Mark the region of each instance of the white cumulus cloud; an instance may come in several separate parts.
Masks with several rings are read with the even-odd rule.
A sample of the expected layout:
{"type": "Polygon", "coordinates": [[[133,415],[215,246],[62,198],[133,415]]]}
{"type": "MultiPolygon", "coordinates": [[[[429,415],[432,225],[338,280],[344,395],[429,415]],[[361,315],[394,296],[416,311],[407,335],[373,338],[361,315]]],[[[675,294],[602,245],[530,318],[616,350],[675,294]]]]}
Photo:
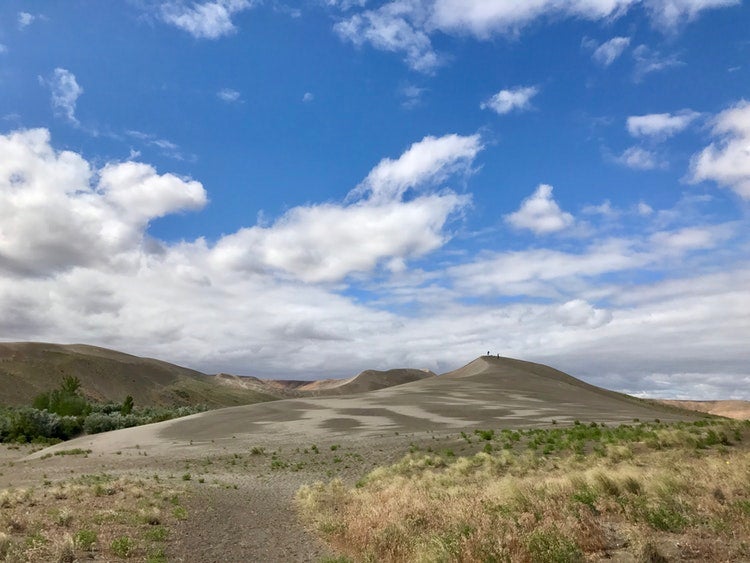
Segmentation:
{"type": "Polygon", "coordinates": [[[62,68],[56,68],[47,82],[51,90],[51,99],[54,110],[62,115],[71,122],[75,124],[79,123],[75,115],[77,101],[84,91],[77,81],[75,75],[66,69],[62,68]]]}
{"type": "Polygon", "coordinates": [[[659,158],[657,154],[647,149],[637,146],[632,146],[627,149],[621,154],[615,158],[615,162],[635,170],[650,170],[663,168],[667,168],[667,163],[659,158]]]}
{"type": "Polygon", "coordinates": [[[750,199],[750,103],[743,100],[732,107],[722,112],[715,118],[712,131],[717,140],[693,157],[691,161],[691,178],[693,182],[711,180],[730,188],[741,197],[746,200],[750,199]]]}
{"type": "Polygon", "coordinates": [[[122,254],[137,248],[146,242],[145,232],[150,220],[181,210],[198,209],[206,203],[206,194],[200,183],[168,174],[160,175],[149,165],[134,162],[110,163],[96,171],[79,154],[68,151],[57,152],[50,146],[48,130],[34,129],[0,136],[0,270],[14,275],[47,275],[57,271],[94,264],[112,264],[122,258],[122,254]]]}
{"type": "Polygon", "coordinates": [[[630,134],[635,137],[645,137],[668,138],[684,130],[702,114],[688,109],[686,109],[674,114],[666,113],[631,116],[627,118],[627,129],[630,134]]]}
{"type": "Polygon", "coordinates": [[[564,212],[553,198],[553,187],[542,183],[533,194],[524,200],[517,211],[505,216],[505,220],[514,228],[530,230],[537,234],[546,234],[559,231],[571,226],[574,222],[574,218],[570,213],[564,212]]]}
{"type": "Polygon", "coordinates": [[[513,111],[523,111],[531,109],[531,99],[538,94],[538,88],[533,85],[528,87],[519,87],[508,89],[503,89],[481,104],[479,105],[483,109],[490,109],[501,115],[509,113],[513,111]]]}
{"type": "Polygon", "coordinates": [[[385,260],[391,263],[424,255],[442,246],[447,238],[443,228],[450,216],[468,205],[471,198],[451,191],[421,194],[404,202],[404,195],[408,190],[440,185],[449,175],[470,170],[471,164],[482,147],[479,136],[447,135],[439,138],[428,137],[414,144],[397,159],[383,159],[368,175],[362,183],[349,194],[346,204],[323,204],[293,208],[268,227],[256,226],[243,229],[218,241],[211,258],[224,268],[260,272],[268,269],[280,271],[308,282],[337,282],[352,273],[370,271],[385,260]]]}
{"type": "Polygon", "coordinates": [[[504,0],[436,0],[427,3],[432,6],[431,23],[441,30],[462,33],[468,32],[480,38],[487,38],[494,34],[516,34],[525,26],[542,17],[570,17],[597,20],[615,17],[625,12],[637,0],[570,0],[566,2],[555,0],[514,1],[510,2],[504,0]]]}
{"type": "MultiPolygon", "coordinates": [[[[401,54],[412,69],[426,73],[433,73],[443,60],[433,48],[432,37],[439,33],[458,36],[471,35],[481,40],[488,40],[496,36],[517,36],[528,26],[539,20],[553,21],[566,18],[585,19],[591,21],[611,21],[624,15],[634,8],[645,6],[654,26],[669,32],[679,24],[694,20],[705,10],[727,7],[739,4],[740,0],[531,0],[391,0],[369,9],[364,1],[346,1],[328,0],[327,4],[343,11],[347,15],[333,26],[340,37],[358,46],[369,44],[377,49],[401,54]]],[[[640,81],[647,73],[681,64],[675,57],[663,57],[658,53],[645,53],[641,51],[636,57],[638,64],[636,79],[640,81]]],[[[617,37],[600,46],[595,55],[595,60],[606,66],[615,60],[630,43],[627,37],[617,37]]]]}
{"type": "Polygon", "coordinates": [[[388,201],[401,197],[406,190],[428,183],[440,183],[449,175],[459,172],[468,173],[475,157],[483,148],[480,135],[463,136],[450,134],[442,137],[428,136],[412,145],[397,159],[385,158],[373,168],[363,182],[351,192],[350,197],[360,197],[368,193],[371,201],[377,202],[388,201]]]}
{"type": "Polygon", "coordinates": [[[187,32],[194,37],[200,39],[216,39],[236,32],[236,28],[232,20],[233,15],[252,8],[253,4],[250,0],[216,0],[202,3],[187,3],[183,1],[168,2],[161,6],[160,15],[163,21],[187,32]]]}
{"type": "Polygon", "coordinates": [[[432,47],[428,32],[423,27],[423,11],[418,1],[406,0],[398,0],[386,4],[374,10],[368,10],[350,17],[337,23],[334,28],[340,37],[358,46],[368,43],[377,49],[390,52],[402,53],[407,64],[414,70],[428,74],[433,72],[442,62],[432,47]]]}
{"type": "Polygon", "coordinates": [[[24,29],[33,23],[36,18],[33,14],[26,12],[19,12],[17,17],[17,21],[19,29],[23,30],[24,29]]]}

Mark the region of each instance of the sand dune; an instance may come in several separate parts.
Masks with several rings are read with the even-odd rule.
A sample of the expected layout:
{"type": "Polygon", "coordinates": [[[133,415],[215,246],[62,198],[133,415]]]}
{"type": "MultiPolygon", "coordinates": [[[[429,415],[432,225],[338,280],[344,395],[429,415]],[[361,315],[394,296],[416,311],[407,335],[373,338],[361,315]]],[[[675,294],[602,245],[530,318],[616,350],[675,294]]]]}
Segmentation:
{"type": "MultiPolygon", "coordinates": [[[[697,414],[639,399],[593,386],[547,366],[505,358],[482,357],[453,372],[365,393],[292,399],[221,409],[146,427],[124,430],[104,435],[88,436],[66,443],[65,448],[81,446],[105,453],[135,446],[151,445],[157,450],[149,455],[159,455],[160,450],[176,443],[205,443],[231,439],[239,442],[308,443],[312,441],[330,439],[354,440],[386,434],[460,430],[481,427],[526,427],[556,423],[571,424],[574,420],[604,422],[612,424],[642,420],[672,420],[698,418],[697,414]]],[[[362,376],[362,381],[377,381],[377,374],[362,376]]]]}

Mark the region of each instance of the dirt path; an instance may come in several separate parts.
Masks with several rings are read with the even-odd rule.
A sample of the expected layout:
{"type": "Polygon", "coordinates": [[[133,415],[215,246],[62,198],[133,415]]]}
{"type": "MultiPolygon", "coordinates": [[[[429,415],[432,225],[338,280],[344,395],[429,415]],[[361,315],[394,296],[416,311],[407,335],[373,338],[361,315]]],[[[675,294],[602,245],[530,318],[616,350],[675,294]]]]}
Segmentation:
{"type": "Polygon", "coordinates": [[[279,562],[286,561],[309,562],[318,561],[327,553],[321,544],[307,533],[299,523],[292,501],[297,484],[287,481],[276,481],[270,484],[254,480],[235,489],[211,488],[196,488],[187,503],[188,513],[200,515],[186,519],[173,529],[168,554],[169,561],[197,563],[224,563],[230,561],[258,561],[279,562]]]}

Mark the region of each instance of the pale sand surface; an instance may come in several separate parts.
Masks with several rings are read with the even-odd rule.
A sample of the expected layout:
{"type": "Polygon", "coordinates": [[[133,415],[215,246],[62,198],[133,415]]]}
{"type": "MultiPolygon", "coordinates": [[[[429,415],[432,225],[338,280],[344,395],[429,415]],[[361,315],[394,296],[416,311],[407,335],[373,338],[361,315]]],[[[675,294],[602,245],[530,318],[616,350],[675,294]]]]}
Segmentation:
{"type": "Polygon", "coordinates": [[[167,422],[91,436],[86,436],[34,453],[0,474],[0,486],[33,484],[50,475],[60,478],[81,472],[134,472],[146,475],[206,471],[206,485],[188,484],[195,489],[190,508],[196,516],[176,530],[170,548],[173,561],[316,561],[325,553],[321,545],[304,530],[295,517],[293,498],[298,486],[337,475],[352,483],[375,465],[394,461],[406,453],[410,444],[434,444],[437,439],[460,446],[459,431],[486,428],[549,426],[554,421],[565,424],[577,419],[612,424],[659,419],[663,421],[694,419],[700,415],[656,405],[591,386],[548,367],[505,359],[481,358],[455,372],[365,394],[285,400],[211,411],[167,422]],[[305,465],[298,471],[269,471],[269,455],[249,455],[253,447],[261,447],[293,466],[296,462],[305,465]],[[63,456],[41,459],[46,454],[73,448],[92,449],[88,458],[63,456]],[[321,454],[304,452],[315,443],[321,454]],[[241,459],[239,468],[230,460],[241,459]],[[208,486],[214,480],[223,486],[208,486]],[[217,460],[204,467],[205,460],[217,460]]]}

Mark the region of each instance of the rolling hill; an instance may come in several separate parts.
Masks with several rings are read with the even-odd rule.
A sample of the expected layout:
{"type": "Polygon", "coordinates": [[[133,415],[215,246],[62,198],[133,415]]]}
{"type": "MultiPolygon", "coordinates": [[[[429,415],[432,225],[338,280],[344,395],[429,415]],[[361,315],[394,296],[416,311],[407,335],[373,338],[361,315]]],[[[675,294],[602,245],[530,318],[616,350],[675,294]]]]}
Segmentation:
{"type": "Polygon", "coordinates": [[[154,359],[139,357],[108,349],[80,344],[67,345],[25,342],[21,343],[0,343],[0,406],[29,405],[37,394],[57,387],[65,377],[74,376],[80,379],[84,395],[91,400],[102,402],[111,401],[120,402],[128,395],[133,396],[138,406],[174,406],[204,404],[210,407],[234,406],[294,397],[337,395],[364,392],[402,384],[433,376],[432,372],[415,369],[396,369],[385,371],[367,370],[349,379],[329,379],[317,381],[297,380],[274,380],[227,374],[208,375],[198,371],[154,359]]]}
{"type": "Polygon", "coordinates": [[[232,406],[273,400],[279,397],[261,389],[244,388],[227,385],[217,377],[155,359],[143,358],[99,347],[78,344],[66,345],[39,343],[0,343],[0,404],[8,406],[28,405],[40,393],[57,387],[65,377],[74,376],[81,380],[83,394],[89,399],[102,402],[113,401],[119,402],[130,394],[138,406],[174,406],[204,404],[210,407],[232,406]]]}
{"type": "Polygon", "coordinates": [[[702,412],[733,419],[744,420],[750,419],[750,401],[738,400],[715,400],[701,401],[679,400],[661,400],[658,402],[680,408],[702,412]]]}

